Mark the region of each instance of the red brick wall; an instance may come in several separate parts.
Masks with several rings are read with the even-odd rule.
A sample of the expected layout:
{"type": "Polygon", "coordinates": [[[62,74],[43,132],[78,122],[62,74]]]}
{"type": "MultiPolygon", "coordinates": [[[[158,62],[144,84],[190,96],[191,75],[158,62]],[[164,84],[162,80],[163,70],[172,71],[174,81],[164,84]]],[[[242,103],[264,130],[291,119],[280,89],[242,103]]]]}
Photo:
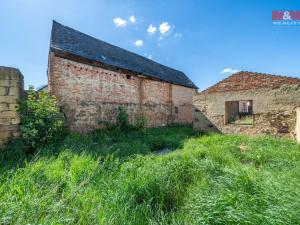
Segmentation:
{"type": "MultiPolygon", "coordinates": [[[[150,127],[164,126],[177,120],[173,115],[172,104],[172,85],[168,83],[148,79],[140,76],[126,74],[122,72],[116,72],[98,67],[84,64],[58,57],[50,52],[49,59],[48,77],[49,81],[49,91],[57,97],[59,105],[67,118],[67,122],[71,130],[83,132],[89,131],[98,127],[98,121],[103,120],[115,122],[117,109],[119,105],[123,105],[127,108],[130,122],[133,123],[138,115],[142,113],[148,118],[150,127]]],[[[186,121],[192,122],[188,113],[186,121]]],[[[188,110],[192,111],[192,99],[188,110]]],[[[181,115],[179,123],[185,115],[181,115]]],[[[195,89],[185,88],[190,91],[195,89]]],[[[189,111],[185,109],[181,111],[189,111]]]]}
{"type": "Polygon", "coordinates": [[[142,106],[143,112],[146,117],[150,119],[149,121],[151,126],[155,127],[160,126],[165,126],[173,121],[171,116],[172,112],[171,88],[172,88],[171,84],[164,82],[155,81],[147,79],[142,80],[142,86],[141,90],[143,93],[142,102],[142,106]]]}

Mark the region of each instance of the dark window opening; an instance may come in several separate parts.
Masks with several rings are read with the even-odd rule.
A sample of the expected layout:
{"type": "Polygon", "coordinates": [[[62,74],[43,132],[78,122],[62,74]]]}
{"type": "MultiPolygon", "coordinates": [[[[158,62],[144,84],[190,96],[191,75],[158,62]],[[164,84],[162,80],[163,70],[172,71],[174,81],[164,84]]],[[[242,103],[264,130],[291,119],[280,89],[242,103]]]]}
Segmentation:
{"type": "Polygon", "coordinates": [[[5,91],[4,96],[8,96],[10,92],[10,87],[4,87],[5,91]]]}
{"type": "Polygon", "coordinates": [[[174,110],[177,115],[178,113],[178,107],[175,107],[174,110]]]}
{"type": "Polygon", "coordinates": [[[231,124],[248,125],[252,125],[253,123],[253,101],[251,100],[242,100],[238,101],[229,101],[225,102],[225,124],[231,124]]]}
{"type": "Polygon", "coordinates": [[[132,77],[130,75],[126,75],[126,78],[129,79],[132,77]]]}

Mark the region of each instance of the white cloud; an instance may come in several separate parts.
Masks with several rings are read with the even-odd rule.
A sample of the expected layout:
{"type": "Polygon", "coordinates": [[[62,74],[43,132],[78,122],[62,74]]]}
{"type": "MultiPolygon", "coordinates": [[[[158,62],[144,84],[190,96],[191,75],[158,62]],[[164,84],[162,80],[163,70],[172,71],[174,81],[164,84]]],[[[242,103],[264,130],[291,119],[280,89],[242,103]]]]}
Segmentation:
{"type": "Polygon", "coordinates": [[[168,23],[169,22],[165,22],[161,24],[160,23],[159,29],[161,34],[165,34],[168,33],[171,27],[168,23]]]}
{"type": "Polygon", "coordinates": [[[144,56],[151,60],[152,59],[153,59],[152,55],[150,54],[145,53],[144,56]]]}
{"type": "Polygon", "coordinates": [[[130,16],[129,19],[131,23],[135,23],[136,21],[136,20],[135,16],[130,16]]]}
{"type": "Polygon", "coordinates": [[[174,36],[176,38],[181,38],[182,37],[182,33],[175,33],[174,36]]]}
{"type": "Polygon", "coordinates": [[[221,71],[221,74],[227,73],[231,74],[239,72],[239,70],[230,68],[225,68],[225,69],[221,71]]]}
{"type": "Polygon", "coordinates": [[[148,33],[151,34],[151,35],[156,33],[157,29],[156,27],[151,24],[150,24],[147,30],[148,33]]]}
{"type": "Polygon", "coordinates": [[[116,18],[114,18],[113,21],[117,27],[125,27],[127,25],[127,21],[122,19],[118,17],[116,18]]]}
{"type": "Polygon", "coordinates": [[[142,47],[143,45],[143,41],[141,40],[136,40],[134,43],[134,45],[138,47],[142,47]]]}

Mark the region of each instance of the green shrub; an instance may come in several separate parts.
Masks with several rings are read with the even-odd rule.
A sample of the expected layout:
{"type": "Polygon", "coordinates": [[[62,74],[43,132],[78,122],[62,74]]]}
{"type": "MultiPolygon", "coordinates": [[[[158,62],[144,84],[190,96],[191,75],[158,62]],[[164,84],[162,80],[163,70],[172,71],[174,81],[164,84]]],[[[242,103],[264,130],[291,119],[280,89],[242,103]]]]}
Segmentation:
{"type": "Polygon", "coordinates": [[[117,126],[110,121],[102,120],[101,120],[99,121],[98,122],[98,123],[101,127],[106,129],[109,130],[114,130],[116,127],[117,126]]]}
{"type": "Polygon", "coordinates": [[[142,114],[138,115],[133,125],[129,123],[128,114],[125,107],[123,106],[119,106],[117,110],[116,124],[113,124],[111,121],[101,120],[97,123],[107,130],[111,130],[118,129],[122,131],[129,130],[133,130],[144,131],[148,126],[148,120],[146,116],[142,114]]]}
{"type": "Polygon", "coordinates": [[[120,106],[118,107],[117,122],[117,126],[122,130],[126,130],[130,128],[129,120],[128,119],[128,114],[125,108],[126,107],[120,106]]]}
{"type": "Polygon", "coordinates": [[[146,129],[148,126],[148,118],[144,115],[142,114],[140,115],[136,118],[135,125],[134,124],[135,129],[142,131],[146,129]]]}
{"type": "Polygon", "coordinates": [[[56,103],[56,99],[54,96],[50,96],[47,92],[36,93],[33,87],[29,88],[27,100],[21,102],[20,106],[20,110],[21,122],[20,127],[22,135],[22,138],[25,143],[30,149],[34,149],[40,146],[42,146],[51,141],[56,137],[61,134],[63,127],[63,119],[59,116],[59,112],[56,103]]]}

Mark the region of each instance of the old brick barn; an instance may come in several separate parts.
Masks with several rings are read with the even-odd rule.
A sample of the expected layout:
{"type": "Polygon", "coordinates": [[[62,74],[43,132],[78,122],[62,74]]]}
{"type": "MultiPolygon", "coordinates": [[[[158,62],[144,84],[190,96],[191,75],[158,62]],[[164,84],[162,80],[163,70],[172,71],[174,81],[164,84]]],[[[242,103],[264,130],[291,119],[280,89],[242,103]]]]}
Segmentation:
{"type": "Polygon", "coordinates": [[[115,121],[118,106],[125,106],[129,115],[129,119],[132,123],[139,115],[143,115],[147,117],[149,121],[149,125],[153,127],[163,126],[174,123],[192,123],[194,118],[192,100],[197,91],[197,87],[184,73],[160,64],[146,58],[107,43],[60,24],[54,21],[52,29],[51,40],[48,64],[48,86],[49,92],[57,97],[59,107],[65,115],[69,128],[74,131],[86,132],[98,128],[98,121],[115,121]]]}

